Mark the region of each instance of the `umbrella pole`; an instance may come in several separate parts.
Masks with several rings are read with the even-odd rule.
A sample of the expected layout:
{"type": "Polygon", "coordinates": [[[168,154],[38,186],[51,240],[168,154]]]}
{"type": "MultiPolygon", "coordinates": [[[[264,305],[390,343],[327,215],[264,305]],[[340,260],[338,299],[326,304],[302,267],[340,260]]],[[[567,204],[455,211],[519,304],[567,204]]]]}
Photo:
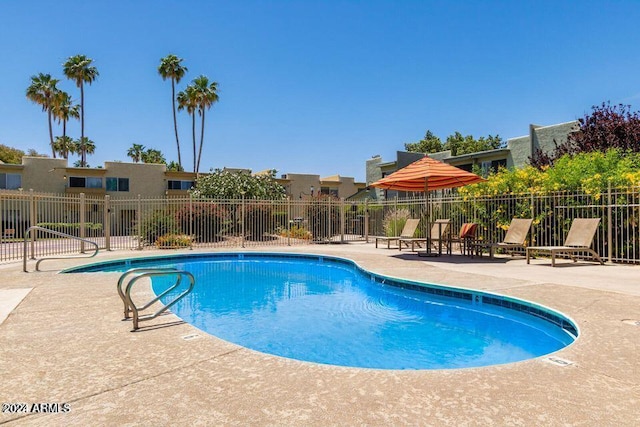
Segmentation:
{"type": "Polygon", "coordinates": [[[425,231],[426,239],[426,243],[425,252],[423,253],[418,252],[418,256],[428,257],[437,256],[440,254],[436,252],[432,254],[431,247],[431,237],[430,233],[431,225],[430,219],[431,215],[431,212],[429,200],[429,195],[428,178],[425,178],[425,184],[424,188],[425,194],[425,204],[426,222],[425,220],[426,227],[425,231]]]}

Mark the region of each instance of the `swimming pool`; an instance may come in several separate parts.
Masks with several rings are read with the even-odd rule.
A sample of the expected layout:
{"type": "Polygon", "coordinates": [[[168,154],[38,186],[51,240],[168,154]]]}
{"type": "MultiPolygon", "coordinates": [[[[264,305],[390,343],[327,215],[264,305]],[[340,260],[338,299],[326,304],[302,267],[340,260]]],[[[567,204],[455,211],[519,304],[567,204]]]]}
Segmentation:
{"type": "MultiPolygon", "coordinates": [[[[173,312],[187,322],[215,336],[258,351],[299,360],[335,365],[385,369],[445,369],[483,366],[515,362],[552,353],[570,344],[578,335],[576,325],[564,315],[532,303],[493,294],[389,278],[365,271],[349,260],[327,256],[259,253],[217,253],[135,259],[95,264],[66,272],[123,271],[132,268],[156,266],[181,268],[190,272],[197,278],[195,290],[172,308],[173,312]]],[[[154,293],[160,294],[172,281],[156,277],[153,282],[154,293]]]]}

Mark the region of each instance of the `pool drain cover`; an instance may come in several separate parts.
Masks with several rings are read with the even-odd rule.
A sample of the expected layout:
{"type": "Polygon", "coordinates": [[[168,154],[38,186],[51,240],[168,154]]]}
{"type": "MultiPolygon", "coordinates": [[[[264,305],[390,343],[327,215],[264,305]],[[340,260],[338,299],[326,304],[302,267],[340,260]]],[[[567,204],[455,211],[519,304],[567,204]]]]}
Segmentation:
{"type": "Polygon", "coordinates": [[[640,326],[640,320],[636,320],[626,319],[621,321],[624,323],[627,324],[634,326],[640,326]]]}
{"type": "Polygon", "coordinates": [[[568,366],[574,364],[574,362],[564,359],[556,357],[548,357],[544,359],[546,362],[551,363],[558,366],[568,366]]]}

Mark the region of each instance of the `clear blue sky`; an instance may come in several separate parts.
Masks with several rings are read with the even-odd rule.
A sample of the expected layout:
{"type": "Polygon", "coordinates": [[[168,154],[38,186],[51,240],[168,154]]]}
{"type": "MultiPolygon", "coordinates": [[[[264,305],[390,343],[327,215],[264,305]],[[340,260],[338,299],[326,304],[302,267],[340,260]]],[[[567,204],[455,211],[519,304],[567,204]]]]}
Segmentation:
{"type": "MultiPolygon", "coordinates": [[[[134,142],[163,151],[168,160],[177,160],[170,102],[170,84],[157,74],[158,61],[170,52],[184,58],[189,71],[179,89],[201,73],[218,82],[220,101],[208,112],[201,171],[224,167],[250,168],[255,171],[272,168],[284,173],[338,174],[364,180],[366,159],[378,153],[390,161],[406,142],[419,141],[428,128],[443,139],[457,131],[477,137],[498,134],[505,139],[527,134],[529,124],[549,125],[577,119],[605,100],[640,107],[640,1],[330,1],[33,1],[0,1],[0,42],[2,57],[0,88],[0,143],[50,154],[46,114],[24,97],[31,76],[43,71],[63,80],[59,86],[79,101],[79,90],[62,75],[62,64],[69,55],[84,54],[92,58],[101,75],[86,91],[86,135],[96,143],[96,153],[88,158],[91,167],[113,160],[129,161],[125,152],[134,142]]],[[[183,112],[178,119],[185,167],[191,169],[190,118],[183,112]]],[[[69,135],[79,137],[79,122],[69,125],[69,135]]]]}

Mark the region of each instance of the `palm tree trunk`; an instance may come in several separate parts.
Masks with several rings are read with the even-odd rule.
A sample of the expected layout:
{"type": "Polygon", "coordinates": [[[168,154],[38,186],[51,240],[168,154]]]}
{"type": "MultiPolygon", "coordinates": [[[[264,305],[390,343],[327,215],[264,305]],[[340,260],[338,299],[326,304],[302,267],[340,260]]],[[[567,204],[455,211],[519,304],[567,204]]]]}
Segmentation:
{"type": "Polygon", "coordinates": [[[179,166],[182,167],[181,160],[181,156],[179,139],[177,127],[176,107],[175,104],[175,79],[171,78],[172,86],[172,106],[173,112],[174,128],[176,140],[177,147],[178,163],[179,166]]]}
{"type": "Polygon", "coordinates": [[[48,122],[50,141],[52,151],[52,155],[55,160],[56,156],[56,152],[54,144],[52,126],[52,115],[50,107],[49,107],[47,111],[48,117],[48,122]]]}
{"type": "MultiPolygon", "coordinates": [[[[84,142],[84,86],[81,80],[80,84],[81,98],[81,141],[84,142]]],[[[81,167],[84,167],[86,162],[86,157],[84,145],[81,145],[81,167]]]]}
{"type": "Polygon", "coordinates": [[[84,94],[83,85],[81,81],[80,85],[81,97],[81,141],[83,141],[84,135],[84,94]]]}
{"type": "Polygon", "coordinates": [[[204,135],[205,115],[205,110],[203,107],[202,112],[201,133],[199,149],[197,160],[196,175],[197,176],[199,172],[200,163],[203,144],[204,135]]]}
{"type": "Polygon", "coordinates": [[[195,110],[192,114],[192,128],[193,148],[193,165],[194,173],[196,173],[196,142],[195,115],[195,110]]]}
{"type": "Polygon", "coordinates": [[[68,154],[66,138],[66,120],[63,119],[62,121],[63,125],[63,133],[62,140],[64,145],[62,149],[63,150],[62,155],[64,159],[68,159],[68,154]]]}

